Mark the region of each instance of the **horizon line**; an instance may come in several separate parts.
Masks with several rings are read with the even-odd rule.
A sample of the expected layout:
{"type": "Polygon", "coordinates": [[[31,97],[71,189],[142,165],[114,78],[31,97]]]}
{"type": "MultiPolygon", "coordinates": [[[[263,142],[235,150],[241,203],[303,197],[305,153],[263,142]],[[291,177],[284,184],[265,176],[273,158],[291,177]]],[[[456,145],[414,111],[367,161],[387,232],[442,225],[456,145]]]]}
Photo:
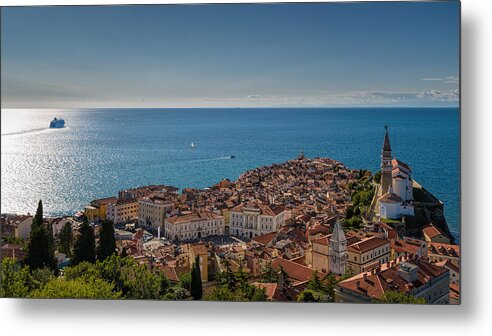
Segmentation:
{"type": "Polygon", "coordinates": [[[294,109],[298,108],[309,109],[330,109],[359,108],[363,109],[380,108],[386,109],[403,108],[458,108],[459,110],[461,104],[457,105],[441,106],[432,106],[427,105],[423,106],[373,106],[375,105],[363,106],[358,105],[352,106],[272,106],[244,107],[240,106],[234,107],[229,107],[225,106],[221,107],[212,106],[208,107],[205,106],[201,107],[152,107],[122,107],[118,106],[110,107],[100,107],[96,106],[90,107],[0,107],[0,110],[19,109],[50,110],[77,109],[86,110],[93,109],[294,109]]]}

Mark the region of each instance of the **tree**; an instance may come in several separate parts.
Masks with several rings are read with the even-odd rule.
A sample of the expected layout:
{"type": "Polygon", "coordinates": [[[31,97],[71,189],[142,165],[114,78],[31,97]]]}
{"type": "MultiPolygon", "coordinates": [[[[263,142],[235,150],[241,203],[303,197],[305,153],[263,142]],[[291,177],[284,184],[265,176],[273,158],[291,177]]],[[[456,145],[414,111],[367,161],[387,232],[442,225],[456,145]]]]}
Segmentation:
{"type": "Polygon", "coordinates": [[[37,269],[47,267],[57,274],[57,263],[54,257],[54,250],[51,226],[47,227],[43,221],[43,210],[42,201],[40,200],[38,204],[38,207],[32,223],[28,246],[26,262],[31,271],[37,269]]]}
{"type": "Polygon", "coordinates": [[[191,272],[183,272],[179,277],[179,281],[180,285],[182,288],[188,290],[189,292],[191,288],[192,278],[191,272]]]}
{"type": "Polygon", "coordinates": [[[99,239],[99,243],[97,251],[97,259],[102,261],[112,255],[116,254],[116,244],[114,234],[114,227],[112,222],[108,220],[104,220],[101,225],[101,229],[99,239]]]}
{"type": "Polygon", "coordinates": [[[318,271],[314,271],[311,279],[308,283],[307,285],[307,289],[314,291],[323,292],[325,289],[323,284],[318,275],[318,271]]]}
{"type": "Polygon", "coordinates": [[[388,291],[383,294],[383,296],[377,300],[373,300],[373,302],[380,303],[399,303],[420,304],[425,304],[426,302],[424,298],[417,298],[411,295],[407,295],[407,294],[396,291],[388,291]]]}
{"type": "Polygon", "coordinates": [[[303,291],[302,291],[299,296],[297,300],[299,302],[318,302],[320,301],[319,294],[313,290],[307,289],[303,291]]]}
{"type": "Polygon", "coordinates": [[[95,257],[95,237],[94,233],[93,228],[89,225],[87,220],[84,220],[79,229],[80,234],[75,243],[74,250],[74,256],[72,262],[73,265],[86,261],[90,263],[94,263],[96,258],[95,257]]]}
{"type": "Polygon", "coordinates": [[[70,222],[66,222],[62,228],[59,235],[60,240],[60,244],[59,251],[67,255],[67,257],[71,257],[72,253],[71,252],[72,245],[73,243],[72,228],[70,222]]]}
{"type": "Polygon", "coordinates": [[[144,265],[140,265],[134,260],[130,258],[122,258],[116,255],[112,255],[103,261],[98,261],[94,264],[87,262],[82,262],[74,266],[71,266],[65,269],[65,280],[75,280],[80,279],[86,282],[92,282],[96,279],[102,280],[110,284],[114,285],[114,292],[120,292],[122,297],[130,299],[159,299],[164,297],[169,291],[169,281],[163,274],[155,272],[149,269],[144,265]]]}
{"type": "Polygon", "coordinates": [[[199,256],[196,256],[194,264],[191,273],[191,279],[190,294],[194,300],[200,300],[202,297],[203,293],[201,275],[199,261],[199,256]]]}
{"type": "Polygon", "coordinates": [[[120,253],[121,258],[126,258],[127,256],[127,251],[126,247],[123,247],[121,254],[120,253]]]}
{"type": "Polygon", "coordinates": [[[260,288],[250,284],[247,282],[249,275],[240,268],[237,272],[233,272],[227,267],[227,271],[218,274],[217,286],[214,287],[212,292],[205,296],[203,300],[218,301],[267,301],[266,292],[264,288],[260,288]]]}
{"type": "Polygon", "coordinates": [[[17,298],[28,297],[30,291],[30,287],[32,283],[32,277],[30,273],[29,268],[26,266],[19,268],[16,265],[15,259],[7,258],[2,261],[0,271],[0,297],[17,298]]]}
{"type": "Polygon", "coordinates": [[[381,177],[381,172],[380,170],[378,171],[374,174],[373,179],[376,183],[380,183],[381,177]]]}
{"type": "Polygon", "coordinates": [[[278,276],[276,272],[273,268],[272,265],[272,261],[270,260],[265,270],[260,275],[261,282],[270,283],[276,283],[278,279],[278,276]]]}
{"type": "Polygon", "coordinates": [[[69,280],[65,280],[61,278],[56,278],[51,280],[41,289],[33,291],[31,297],[38,298],[74,298],[97,299],[115,299],[120,297],[122,293],[113,291],[113,285],[100,279],[95,279],[91,282],[88,282],[81,279],[69,280]]]}

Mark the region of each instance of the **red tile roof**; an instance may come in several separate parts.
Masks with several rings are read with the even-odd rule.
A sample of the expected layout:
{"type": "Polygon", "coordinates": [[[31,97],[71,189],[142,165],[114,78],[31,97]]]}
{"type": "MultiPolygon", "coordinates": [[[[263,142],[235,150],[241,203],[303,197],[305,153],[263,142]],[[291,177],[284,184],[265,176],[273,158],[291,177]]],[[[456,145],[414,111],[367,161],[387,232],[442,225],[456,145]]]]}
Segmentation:
{"type": "Polygon", "coordinates": [[[368,238],[361,241],[348,246],[348,251],[350,251],[358,253],[364,253],[382,246],[389,244],[389,240],[375,236],[368,238]]]}
{"type": "Polygon", "coordinates": [[[346,280],[340,282],[338,286],[346,290],[352,291],[372,299],[379,299],[386,291],[398,291],[404,293],[408,293],[413,287],[418,288],[423,286],[434,278],[449,271],[443,267],[437,266],[421,260],[419,261],[405,261],[418,267],[417,280],[410,284],[398,274],[398,265],[387,267],[386,264],[382,266],[380,271],[374,271],[361,273],[346,280]]]}
{"type": "MultiPolygon", "coordinates": [[[[301,265],[295,262],[280,257],[275,259],[274,259],[272,263],[272,267],[277,271],[282,267],[289,277],[291,279],[297,281],[306,281],[310,280],[313,274],[314,270],[306,266],[301,265]]],[[[318,272],[320,278],[324,277],[326,274],[318,272]]]]}
{"type": "Polygon", "coordinates": [[[436,254],[444,256],[455,257],[459,257],[460,255],[460,247],[457,245],[440,243],[430,242],[429,245],[428,253],[431,254],[436,254]]]}
{"type": "Polygon", "coordinates": [[[277,232],[271,232],[252,238],[252,240],[260,243],[264,245],[265,246],[269,245],[273,240],[277,234],[277,232]]]}
{"type": "Polygon", "coordinates": [[[436,237],[440,235],[447,237],[443,231],[436,226],[429,224],[422,229],[422,232],[427,235],[431,239],[436,237]]]}

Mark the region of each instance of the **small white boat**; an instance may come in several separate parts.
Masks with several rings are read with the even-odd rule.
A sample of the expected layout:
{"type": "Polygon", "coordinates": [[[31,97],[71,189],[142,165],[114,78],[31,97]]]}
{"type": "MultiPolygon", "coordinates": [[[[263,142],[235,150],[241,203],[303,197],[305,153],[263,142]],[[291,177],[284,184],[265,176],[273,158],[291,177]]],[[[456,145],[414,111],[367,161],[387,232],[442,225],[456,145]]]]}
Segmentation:
{"type": "Polygon", "coordinates": [[[192,141],[190,147],[193,148],[195,148],[196,147],[194,143],[192,141]]]}

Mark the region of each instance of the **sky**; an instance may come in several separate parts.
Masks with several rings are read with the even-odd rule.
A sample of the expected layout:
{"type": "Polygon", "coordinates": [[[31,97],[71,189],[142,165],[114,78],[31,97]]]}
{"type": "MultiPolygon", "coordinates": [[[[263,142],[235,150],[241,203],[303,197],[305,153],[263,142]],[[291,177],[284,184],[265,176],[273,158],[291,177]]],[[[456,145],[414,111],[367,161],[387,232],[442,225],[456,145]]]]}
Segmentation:
{"type": "Polygon", "coordinates": [[[263,107],[398,106],[459,106],[459,50],[460,2],[445,2],[414,2],[197,5],[122,6],[4,7],[1,11],[1,108],[147,107],[263,107]]]}

